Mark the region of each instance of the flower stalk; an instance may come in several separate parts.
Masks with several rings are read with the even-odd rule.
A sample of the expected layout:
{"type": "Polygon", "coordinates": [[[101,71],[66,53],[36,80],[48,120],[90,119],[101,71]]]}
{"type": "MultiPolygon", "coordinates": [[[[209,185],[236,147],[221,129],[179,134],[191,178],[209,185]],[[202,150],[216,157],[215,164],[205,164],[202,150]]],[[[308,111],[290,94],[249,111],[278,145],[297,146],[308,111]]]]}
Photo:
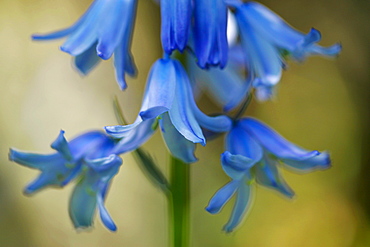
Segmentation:
{"type": "Polygon", "coordinates": [[[175,247],[189,247],[190,237],[190,170],[190,165],[170,155],[170,181],[171,195],[168,200],[169,204],[169,226],[170,246],[175,247]]]}

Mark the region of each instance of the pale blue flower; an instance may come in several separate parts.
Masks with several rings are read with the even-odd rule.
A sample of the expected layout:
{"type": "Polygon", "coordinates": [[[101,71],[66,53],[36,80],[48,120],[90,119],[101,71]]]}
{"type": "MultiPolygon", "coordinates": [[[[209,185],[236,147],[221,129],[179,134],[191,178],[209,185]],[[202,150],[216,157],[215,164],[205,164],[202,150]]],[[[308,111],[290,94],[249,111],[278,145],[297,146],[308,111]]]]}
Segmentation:
{"type": "Polygon", "coordinates": [[[31,37],[35,40],[52,40],[67,37],[60,49],[74,56],[74,63],[79,72],[85,75],[94,68],[101,59],[108,60],[114,53],[114,64],[116,72],[116,78],[119,85],[122,90],[127,87],[125,77],[126,73],[132,76],[136,75],[136,68],[130,51],[137,1],[135,0],[95,0],[86,12],[75,24],[68,28],[48,34],[42,35],[37,34],[31,37]]]}
{"type": "Polygon", "coordinates": [[[229,220],[223,229],[227,232],[233,231],[236,226],[240,224],[240,223],[247,213],[252,203],[251,196],[252,198],[252,189],[250,185],[252,178],[250,171],[251,167],[255,164],[255,161],[242,155],[234,155],[227,151],[221,155],[221,161],[222,167],[225,172],[232,180],[215,193],[215,194],[211,199],[206,209],[206,210],[212,214],[216,214],[220,212],[223,207],[231,198],[236,193],[236,200],[229,220]]]}
{"type": "Polygon", "coordinates": [[[223,169],[232,180],[217,192],[210,201],[206,210],[213,214],[219,212],[232,196],[235,193],[237,193],[237,200],[231,218],[223,229],[228,232],[233,231],[241,222],[248,210],[250,203],[250,185],[253,179],[260,185],[273,189],[290,198],[294,196],[294,192],[287,184],[280,174],[279,170],[281,163],[290,170],[297,172],[310,172],[316,170],[326,169],[330,167],[330,158],[328,152],[308,151],[303,149],[289,142],[266,125],[252,118],[247,117],[236,122],[231,131],[227,134],[226,141],[226,151],[222,156],[221,160],[223,169]],[[240,191],[245,191],[243,196],[240,191]]]}
{"type": "Polygon", "coordinates": [[[69,212],[75,228],[86,228],[92,226],[96,209],[98,209],[103,223],[109,230],[115,231],[116,227],[104,205],[105,198],[112,179],[117,173],[122,162],[121,158],[116,155],[133,150],[140,146],[150,137],[153,132],[150,126],[143,125],[134,132],[129,133],[126,137],[120,140],[114,139],[103,132],[97,131],[88,132],[77,137],[69,142],[67,142],[64,136],[64,131],[61,131],[57,139],[52,143],[51,147],[58,152],[46,155],[42,154],[28,153],[11,149],[9,155],[10,160],[22,165],[42,171],[39,177],[26,187],[25,194],[31,194],[47,187],[63,187],[73,180],[77,178],[77,182],[70,199],[69,212]]]}
{"type": "Polygon", "coordinates": [[[254,88],[256,88],[256,95],[259,100],[266,100],[271,98],[274,94],[275,87],[279,82],[281,78],[286,56],[291,57],[295,60],[302,61],[310,55],[337,56],[341,49],[341,44],[336,44],[327,48],[320,46],[316,44],[321,38],[320,32],[313,28],[308,34],[304,34],[292,28],[276,14],[261,4],[254,2],[240,3],[242,2],[234,0],[227,3],[235,8],[235,16],[237,20],[241,37],[241,41],[244,52],[247,68],[254,88]]]}
{"type": "Polygon", "coordinates": [[[174,156],[188,163],[196,161],[192,151],[195,148],[187,149],[178,148],[177,145],[196,147],[192,143],[200,143],[205,146],[206,140],[202,132],[202,128],[208,129],[217,132],[224,132],[229,130],[231,126],[231,121],[228,117],[224,116],[209,117],[199,110],[194,100],[188,77],[181,64],[176,60],[165,58],[156,61],[152,67],[150,73],[145,91],[141,109],[138,117],[133,124],[125,126],[110,126],[106,127],[107,133],[117,138],[125,137],[129,132],[141,125],[147,121],[152,121],[159,116],[160,119],[161,129],[164,133],[176,131],[184,138],[178,138],[174,139],[174,135],[170,135],[164,134],[165,140],[168,147],[174,156]],[[169,129],[169,124],[174,126],[175,129],[169,129]],[[168,117],[162,114],[167,113],[168,117]]]}

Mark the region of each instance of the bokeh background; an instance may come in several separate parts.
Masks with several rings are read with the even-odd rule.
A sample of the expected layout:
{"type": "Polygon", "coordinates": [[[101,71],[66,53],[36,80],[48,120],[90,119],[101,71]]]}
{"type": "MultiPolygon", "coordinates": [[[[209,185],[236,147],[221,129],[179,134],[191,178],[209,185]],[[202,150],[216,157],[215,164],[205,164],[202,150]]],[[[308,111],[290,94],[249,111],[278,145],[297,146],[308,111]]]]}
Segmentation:
{"type": "MultiPolygon", "coordinates": [[[[69,219],[67,207],[72,184],[63,189],[47,189],[29,198],[22,194],[23,187],[39,173],[7,161],[9,147],[45,153],[51,152],[49,146],[62,128],[69,139],[82,132],[116,124],[111,99],[117,94],[127,119],[133,121],[139,109],[146,76],[151,64],[161,55],[159,39],[159,7],[151,0],[140,0],[133,44],[133,52],[139,71],[137,79],[128,79],[129,89],[120,93],[115,81],[111,61],[102,62],[88,77],[81,77],[72,69],[70,56],[59,51],[60,42],[35,43],[30,40],[30,34],[37,32],[45,32],[69,26],[86,10],[92,0],[0,0],[0,161],[0,246],[92,246],[163,247],[167,242],[167,223],[166,202],[164,196],[147,181],[130,154],[123,155],[124,164],[113,183],[106,204],[118,227],[118,232],[112,233],[106,230],[97,217],[94,229],[88,232],[76,232],[69,219]]],[[[322,45],[330,45],[340,40],[344,48],[338,59],[309,58],[304,64],[289,63],[289,69],[284,74],[275,100],[267,103],[252,103],[246,114],[260,118],[290,140],[308,149],[329,150],[332,156],[333,166],[330,170],[301,175],[284,172],[284,176],[298,196],[292,200],[287,200],[267,189],[257,188],[253,210],[237,232],[227,235],[220,230],[230,215],[231,204],[226,206],[220,215],[210,216],[204,209],[213,193],[229,180],[219,165],[219,154],[223,152],[222,140],[210,141],[206,147],[198,147],[197,155],[201,161],[192,165],[191,197],[192,223],[192,246],[203,247],[243,246],[263,247],[288,246],[327,247],[370,246],[370,195],[369,92],[369,1],[351,0],[286,0],[280,1],[264,0],[264,4],[278,13],[296,28],[306,32],[313,26],[323,33],[322,45]]],[[[164,172],[168,171],[166,153],[160,135],[156,135],[145,146],[155,157],[164,172]]],[[[202,96],[198,102],[204,112],[220,111],[207,96],[202,96]]]]}

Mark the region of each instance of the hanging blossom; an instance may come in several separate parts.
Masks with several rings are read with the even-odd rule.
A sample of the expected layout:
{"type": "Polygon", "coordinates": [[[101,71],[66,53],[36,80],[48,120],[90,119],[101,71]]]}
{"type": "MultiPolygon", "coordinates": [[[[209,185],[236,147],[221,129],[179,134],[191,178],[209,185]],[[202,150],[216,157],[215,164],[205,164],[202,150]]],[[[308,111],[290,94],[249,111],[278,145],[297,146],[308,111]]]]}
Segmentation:
{"type": "Polygon", "coordinates": [[[19,151],[14,149],[10,149],[9,158],[10,160],[27,167],[40,170],[41,174],[25,188],[25,194],[32,194],[47,187],[63,187],[73,180],[77,180],[76,184],[73,190],[69,205],[69,215],[76,229],[82,229],[92,226],[95,214],[98,209],[103,224],[111,231],[116,231],[116,226],[104,205],[105,200],[113,177],[117,174],[122,163],[122,159],[118,155],[135,149],[142,145],[153,133],[150,121],[144,124],[134,132],[129,133],[126,137],[121,140],[115,139],[99,131],[91,131],[81,135],[68,142],[64,136],[64,131],[61,131],[58,137],[50,146],[57,152],[50,154],[38,154],[19,151]]]}
{"type": "Polygon", "coordinates": [[[167,57],[156,61],[152,67],[149,75],[139,115],[133,124],[124,126],[109,126],[105,128],[108,134],[112,135],[113,137],[120,138],[125,136],[146,121],[158,118],[161,127],[162,133],[168,148],[174,156],[182,160],[187,163],[191,163],[197,160],[194,155],[195,143],[206,144],[206,140],[203,134],[202,128],[210,130],[214,132],[223,132],[228,131],[231,127],[231,120],[226,116],[222,116],[210,117],[200,111],[194,100],[188,76],[180,63],[176,60],[167,57]]]}
{"type": "Polygon", "coordinates": [[[270,99],[274,94],[275,88],[281,79],[283,69],[286,63],[285,59],[289,57],[296,61],[304,61],[309,55],[337,56],[341,50],[341,44],[336,44],[329,47],[322,47],[316,43],[322,38],[320,32],[314,28],[307,34],[302,33],[294,29],[276,14],[261,4],[254,2],[248,2],[244,3],[238,0],[226,0],[227,5],[232,7],[239,29],[241,47],[239,44],[233,44],[228,48],[231,54],[228,58],[228,63],[232,64],[230,69],[222,70],[216,68],[212,70],[202,72],[198,69],[197,75],[201,73],[205,74],[209,72],[205,81],[210,84],[209,88],[214,85],[213,89],[209,90],[216,100],[224,105],[224,110],[229,110],[238,105],[247,94],[250,85],[257,90],[255,92],[258,100],[263,101],[270,99]],[[244,66],[248,74],[248,78],[244,79],[244,83],[240,87],[240,79],[235,77],[240,66],[244,66]],[[231,91],[241,92],[230,102],[227,94],[231,91]],[[224,88],[229,88],[226,92],[224,88]],[[233,70],[232,74],[229,70],[233,70]]]}
{"type": "Polygon", "coordinates": [[[257,185],[261,185],[277,191],[289,198],[294,197],[294,192],[287,184],[280,174],[279,170],[283,163],[289,170],[297,172],[309,172],[326,169],[330,168],[330,158],[328,152],[308,151],[303,149],[289,142],[269,127],[255,119],[248,117],[237,121],[232,129],[226,136],[226,152],[221,155],[221,161],[222,167],[225,172],[232,180],[219,190],[211,199],[206,209],[210,213],[217,214],[235,193],[237,198],[230,218],[228,222],[224,227],[225,232],[231,232],[239,225],[247,213],[251,204],[252,184],[255,178],[257,185]]]}
{"type": "Polygon", "coordinates": [[[136,75],[136,68],[130,50],[133,30],[136,12],[137,0],[95,0],[90,7],[78,21],[70,27],[62,30],[43,35],[37,34],[32,36],[33,40],[52,40],[66,37],[66,40],[60,48],[63,51],[68,53],[74,57],[74,63],[77,70],[84,75],[88,74],[99,62],[101,59],[108,60],[114,53],[114,63],[116,75],[116,79],[122,91],[127,87],[125,77],[126,73],[131,76],[136,75]]]}

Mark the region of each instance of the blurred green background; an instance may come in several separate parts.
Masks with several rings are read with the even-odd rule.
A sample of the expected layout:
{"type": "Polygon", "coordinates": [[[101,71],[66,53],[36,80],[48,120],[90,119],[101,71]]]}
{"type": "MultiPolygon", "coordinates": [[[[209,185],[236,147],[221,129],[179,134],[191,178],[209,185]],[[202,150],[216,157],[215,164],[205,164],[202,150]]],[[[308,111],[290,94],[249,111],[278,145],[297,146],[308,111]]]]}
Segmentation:
{"type": "MultiPolygon", "coordinates": [[[[68,217],[68,200],[72,184],[61,190],[47,189],[29,198],[22,195],[22,189],[39,173],[7,161],[8,147],[45,153],[51,152],[49,146],[62,128],[69,140],[81,132],[116,124],[112,106],[112,97],[117,94],[127,119],[133,121],[139,109],[146,76],[151,64],[161,55],[159,39],[159,8],[151,0],[140,0],[133,45],[133,52],[139,71],[137,79],[128,79],[129,87],[126,92],[119,92],[114,77],[111,61],[103,62],[87,77],[81,77],[72,69],[70,56],[59,51],[60,41],[43,43],[30,42],[30,34],[37,32],[46,32],[69,26],[81,15],[90,4],[91,0],[0,0],[0,119],[1,123],[0,136],[0,246],[92,246],[163,247],[167,242],[166,202],[164,196],[147,181],[129,153],[123,156],[124,163],[119,174],[114,180],[106,204],[118,227],[118,233],[109,233],[101,224],[97,217],[93,231],[76,233],[68,217]]],[[[312,57],[303,64],[290,63],[278,89],[278,96],[274,101],[261,104],[254,101],[246,113],[262,119],[288,139],[308,149],[330,150],[334,167],[327,171],[301,175],[284,172],[284,176],[298,196],[293,200],[287,200],[267,189],[257,187],[254,207],[242,226],[234,234],[226,235],[220,230],[230,215],[231,204],[226,206],[220,215],[210,216],[204,209],[213,193],[229,180],[219,166],[219,154],[223,152],[222,139],[207,143],[207,147],[198,147],[197,155],[201,161],[192,165],[192,246],[202,247],[245,246],[261,247],[290,246],[324,247],[370,246],[370,232],[369,219],[370,211],[369,116],[368,112],[369,100],[369,1],[351,0],[297,0],[276,1],[267,0],[262,2],[279,14],[297,29],[307,32],[313,26],[323,33],[322,45],[330,45],[340,40],[344,48],[339,58],[335,60],[312,57]]],[[[144,146],[155,156],[163,171],[168,171],[166,151],[158,134],[144,146]]],[[[199,104],[205,112],[219,111],[207,97],[201,97],[199,104]]]]}

